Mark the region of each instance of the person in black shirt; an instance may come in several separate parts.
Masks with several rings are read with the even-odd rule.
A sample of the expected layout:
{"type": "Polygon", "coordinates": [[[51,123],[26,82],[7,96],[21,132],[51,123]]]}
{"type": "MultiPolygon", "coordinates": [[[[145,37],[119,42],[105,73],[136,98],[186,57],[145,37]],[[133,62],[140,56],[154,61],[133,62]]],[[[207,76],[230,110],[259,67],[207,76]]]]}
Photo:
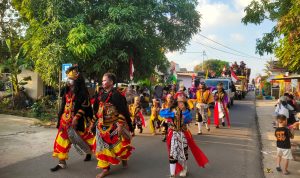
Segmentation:
{"type": "Polygon", "coordinates": [[[280,165],[282,158],[285,159],[285,163],[283,173],[285,175],[289,174],[288,167],[289,160],[293,158],[291,150],[291,146],[290,139],[293,138],[293,134],[291,132],[287,127],[287,120],[286,116],[282,115],[278,115],[277,118],[279,125],[276,129],[275,132],[275,136],[277,140],[277,165],[276,170],[280,172],[282,170],[280,165]]]}

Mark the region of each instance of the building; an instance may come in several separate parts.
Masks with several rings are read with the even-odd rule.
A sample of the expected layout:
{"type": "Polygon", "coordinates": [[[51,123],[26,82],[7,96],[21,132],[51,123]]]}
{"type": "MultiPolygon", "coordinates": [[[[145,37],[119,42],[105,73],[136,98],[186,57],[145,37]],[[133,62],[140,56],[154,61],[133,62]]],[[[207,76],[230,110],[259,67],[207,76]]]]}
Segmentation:
{"type": "Polygon", "coordinates": [[[19,83],[24,77],[26,77],[30,76],[31,78],[31,80],[26,82],[28,82],[25,86],[24,84],[25,91],[31,98],[35,100],[39,98],[40,96],[44,96],[44,91],[45,87],[43,82],[39,75],[35,72],[28,70],[23,70],[18,76],[19,83]]]}

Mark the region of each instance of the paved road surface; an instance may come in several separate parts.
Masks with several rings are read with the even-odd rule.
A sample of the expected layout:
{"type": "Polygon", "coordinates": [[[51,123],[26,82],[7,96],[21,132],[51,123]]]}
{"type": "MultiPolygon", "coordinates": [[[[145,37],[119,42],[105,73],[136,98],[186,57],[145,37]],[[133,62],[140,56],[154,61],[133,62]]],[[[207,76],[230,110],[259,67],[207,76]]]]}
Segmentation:
{"type": "MultiPolygon", "coordinates": [[[[261,167],[260,155],[258,145],[257,133],[255,118],[255,107],[253,98],[253,94],[250,93],[245,100],[235,102],[235,105],[231,108],[230,113],[232,125],[232,129],[224,128],[218,129],[212,128],[210,133],[205,132],[202,136],[195,135],[194,138],[196,142],[208,157],[211,163],[204,169],[197,167],[190,153],[188,165],[189,171],[189,178],[262,178],[263,174],[261,167]]],[[[28,142],[19,145],[19,149],[22,154],[27,154],[18,162],[15,160],[10,164],[0,169],[0,178],[31,178],[35,177],[48,178],[85,178],[94,177],[100,171],[95,169],[96,164],[96,160],[86,163],[82,161],[83,157],[79,155],[72,149],[68,163],[68,169],[53,173],[49,172],[49,168],[55,166],[56,160],[51,157],[52,143],[55,136],[55,129],[38,129],[33,138],[42,145],[34,144],[28,152],[28,142]],[[43,148],[44,153],[39,152],[40,148],[43,148]],[[43,134],[38,138],[39,133],[43,134]],[[24,152],[22,147],[26,148],[24,152]],[[40,141],[42,136],[44,139],[40,141]]],[[[161,142],[160,136],[150,136],[148,133],[134,137],[133,144],[136,148],[129,162],[129,167],[126,171],[119,166],[112,167],[110,178],[166,178],[169,173],[169,169],[167,153],[165,144],[161,142]]],[[[0,134],[0,140],[1,144],[8,142],[15,145],[13,137],[0,134]]],[[[4,152],[4,147],[0,147],[0,157],[10,153],[9,149],[4,152]]],[[[192,133],[196,133],[196,126],[192,124],[191,129],[192,133]]],[[[14,146],[13,152],[18,152],[14,146]]],[[[33,133],[27,133],[29,137],[33,133]]],[[[9,160],[6,155],[6,160],[9,160]]]]}

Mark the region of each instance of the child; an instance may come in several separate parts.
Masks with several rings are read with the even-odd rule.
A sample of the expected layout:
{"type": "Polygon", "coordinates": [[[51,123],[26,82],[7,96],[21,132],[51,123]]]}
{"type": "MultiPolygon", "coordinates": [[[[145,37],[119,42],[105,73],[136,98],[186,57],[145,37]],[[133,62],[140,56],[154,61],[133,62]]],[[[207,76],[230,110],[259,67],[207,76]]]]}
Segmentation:
{"type": "Polygon", "coordinates": [[[167,137],[167,145],[169,153],[170,173],[170,178],[175,178],[176,173],[180,173],[180,177],[186,177],[187,173],[188,148],[190,148],[193,155],[195,159],[199,166],[204,167],[208,163],[208,159],[205,155],[196,144],[193,139],[191,134],[186,125],[192,121],[192,117],[190,111],[187,106],[188,105],[186,99],[184,95],[179,95],[176,103],[170,108],[162,109],[160,112],[161,117],[168,118],[169,127],[167,137]]]}
{"type": "MultiPolygon", "coordinates": [[[[135,97],[134,98],[134,103],[129,105],[129,110],[133,124],[133,126],[136,130],[136,126],[139,130],[140,128],[140,133],[144,132],[143,131],[143,127],[142,129],[143,125],[145,128],[145,123],[144,118],[142,114],[142,108],[140,102],[140,98],[141,97],[137,96],[135,97]]],[[[135,135],[135,133],[132,134],[135,135]]]]}
{"type": "Polygon", "coordinates": [[[280,172],[282,171],[280,163],[281,163],[282,158],[286,160],[285,161],[283,173],[284,175],[288,175],[289,174],[288,167],[289,160],[293,158],[291,150],[291,147],[290,138],[293,138],[293,136],[291,132],[287,127],[287,119],[285,115],[279,115],[277,116],[278,126],[275,131],[275,136],[277,139],[277,165],[276,169],[279,173],[280,172]]]}
{"type": "Polygon", "coordinates": [[[151,108],[150,125],[150,129],[153,135],[156,135],[156,131],[158,128],[160,132],[160,127],[162,120],[163,119],[159,117],[159,110],[160,112],[159,101],[157,99],[153,99],[153,104],[151,108]]]}
{"type": "MultiPolygon", "coordinates": [[[[173,105],[174,100],[171,94],[169,94],[166,96],[166,100],[163,104],[161,109],[163,110],[164,109],[170,109],[173,105]]],[[[163,122],[162,123],[162,127],[164,128],[163,133],[164,137],[163,135],[163,140],[161,141],[166,142],[166,138],[168,130],[168,119],[170,118],[164,118],[163,122]]]]}

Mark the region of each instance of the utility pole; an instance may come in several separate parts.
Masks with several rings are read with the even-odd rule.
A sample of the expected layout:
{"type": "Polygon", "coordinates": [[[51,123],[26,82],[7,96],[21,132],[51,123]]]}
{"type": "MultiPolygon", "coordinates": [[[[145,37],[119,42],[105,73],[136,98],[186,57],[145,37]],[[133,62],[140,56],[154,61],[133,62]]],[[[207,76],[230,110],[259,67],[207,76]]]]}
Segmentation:
{"type": "Polygon", "coordinates": [[[204,73],[204,56],[206,56],[206,53],[204,49],[202,53],[203,55],[202,66],[202,70],[204,73]]]}

